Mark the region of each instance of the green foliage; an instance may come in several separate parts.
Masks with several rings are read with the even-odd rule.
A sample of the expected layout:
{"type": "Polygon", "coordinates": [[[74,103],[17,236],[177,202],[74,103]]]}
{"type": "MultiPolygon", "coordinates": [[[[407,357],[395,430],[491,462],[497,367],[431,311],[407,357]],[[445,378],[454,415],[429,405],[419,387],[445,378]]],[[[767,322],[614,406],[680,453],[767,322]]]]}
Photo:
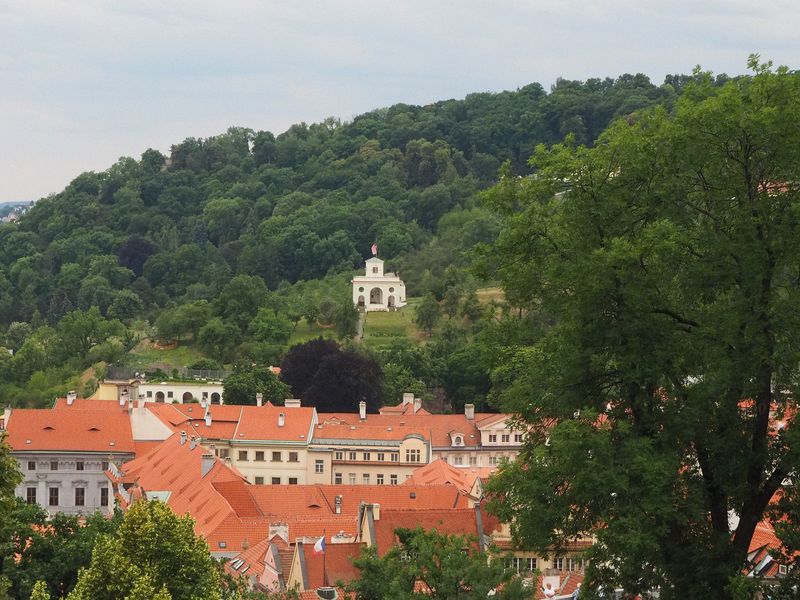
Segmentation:
{"type": "Polygon", "coordinates": [[[766,69],[718,88],[703,74],[686,89],[673,112],[656,108],[615,123],[592,149],[573,144],[581,133],[563,145],[538,148],[531,161],[538,177],[521,179],[508,174],[486,199],[504,221],[502,234],[485,261],[496,266],[508,300],[516,308],[494,377],[495,391],[507,410],[518,411],[531,430],[523,454],[490,484],[497,514],[513,524],[519,541],[538,550],[558,548],[591,530],[598,540],[588,552],[590,584],[622,585],[633,594],[660,586],[662,598],[733,598],[731,582],[742,570],[753,532],[787,475],[796,471],[799,449],[796,428],[773,429],[776,421],[797,410],[797,375],[800,359],[793,341],[800,335],[795,306],[800,297],[798,236],[800,135],[793,125],[800,117],[800,75],[766,69]],[[734,532],[728,530],[731,511],[740,518],[734,532]]]}
{"type": "Polygon", "coordinates": [[[386,598],[406,599],[421,598],[448,600],[454,598],[470,600],[484,599],[492,592],[492,597],[500,599],[517,600],[530,597],[514,571],[506,568],[503,560],[490,560],[486,554],[477,550],[475,540],[462,536],[438,534],[435,530],[427,532],[420,528],[416,530],[396,530],[401,543],[391,548],[383,557],[378,557],[374,547],[366,547],[354,563],[359,570],[359,577],[348,586],[349,591],[354,593],[357,600],[382,600],[386,598]]]}
{"type": "Polygon", "coordinates": [[[241,367],[225,379],[223,397],[226,404],[245,405],[256,405],[256,393],[262,393],[264,402],[268,401],[281,406],[284,400],[290,397],[291,391],[288,385],[279,380],[277,376],[267,367],[241,367]]]}
{"type": "Polygon", "coordinates": [[[438,322],[441,316],[441,309],[433,294],[430,293],[425,295],[417,306],[415,312],[415,322],[417,326],[427,332],[428,336],[431,336],[434,328],[438,322]]]}
{"type": "Polygon", "coordinates": [[[161,600],[210,600],[221,599],[219,575],[204,540],[195,536],[191,517],[177,517],[165,504],[158,501],[138,501],[128,510],[114,536],[101,536],[93,548],[90,566],[81,571],[75,589],[67,596],[68,600],[106,600],[154,598],[161,600]]]}
{"type": "Polygon", "coordinates": [[[224,321],[220,317],[215,317],[207,322],[199,331],[198,337],[198,341],[201,347],[209,356],[221,362],[225,362],[231,359],[234,349],[238,344],[241,338],[241,333],[235,324],[224,321]]]}
{"type": "Polygon", "coordinates": [[[34,586],[30,596],[30,600],[50,600],[51,597],[46,583],[40,580],[36,582],[34,586]]]}

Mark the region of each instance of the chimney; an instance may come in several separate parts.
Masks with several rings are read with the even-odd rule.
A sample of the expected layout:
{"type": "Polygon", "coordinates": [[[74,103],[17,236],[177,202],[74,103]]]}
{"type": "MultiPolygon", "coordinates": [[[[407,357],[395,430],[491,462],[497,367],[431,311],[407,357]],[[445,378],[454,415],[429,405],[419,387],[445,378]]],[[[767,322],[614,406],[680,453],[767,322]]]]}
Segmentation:
{"type": "Polygon", "coordinates": [[[465,414],[464,412],[465,416],[468,420],[474,420],[474,404],[468,403],[464,405],[465,414]]]}
{"type": "Polygon", "coordinates": [[[301,400],[299,399],[286,399],[284,402],[284,407],[287,408],[297,408],[301,407],[301,400]]]}
{"type": "Polygon", "coordinates": [[[379,521],[380,519],[380,504],[374,503],[372,504],[373,516],[374,521],[379,521]]]}
{"type": "Polygon", "coordinates": [[[119,403],[120,407],[124,409],[127,402],[128,397],[128,393],[127,389],[123,389],[120,394],[119,397],[119,403]]]}
{"type": "Polygon", "coordinates": [[[133,399],[134,398],[130,397],[128,399],[128,411],[129,415],[133,413],[134,403],[133,399]]]}
{"type": "Polygon", "coordinates": [[[421,409],[421,398],[417,398],[415,397],[413,401],[413,412],[416,413],[421,409]]]}
{"type": "Polygon", "coordinates": [[[269,523],[268,535],[268,539],[272,539],[276,535],[282,538],[283,540],[288,542],[289,536],[289,528],[288,523],[282,522],[269,523]]]}
{"type": "Polygon", "coordinates": [[[256,393],[256,406],[260,407],[263,406],[263,394],[259,392],[260,393],[256,393]]]}
{"type": "Polygon", "coordinates": [[[10,406],[6,406],[3,411],[3,427],[7,429],[12,410],[10,406]]]}
{"type": "Polygon", "coordinates": [[[204,397],[202,397],[199,402],[200,406],[205,409],[207,407],[208,403],[206,398],[204,397]]]}
{"type": "Polygon", "coordinates": [[[73,390],[69,390],[67,394],[66,401],[67,399],[67,405],[70,406],[73,404],[77,397],[77,393],[73,390]]]}
{"type": "Polygon", "coordinates": [[[206,427],[210,427],[212,423],[212,413],[210,409],[206,411],[205,416],[205,425],[206,427]]]}
{"type": "Polygon", "coordinates": [[[206,474],[213,468],[215,461],[214,455],[212,454],[204,453],[201,457],[201,477],[205,477],[206,474]]]}
{"type": "Polygon", "coordinates": [[[366,420],[366,402],[362,400],[362,401],[359,402],[359,412],[360,420],[366,420]]]}
{"type": "Polygon", "coordinates": [[[279,413],[278,418],[278,425],[279,427],[283,427],[285,424],[285,413],[279,413]]]}
{"type": "Polygon", "coordinates": [[[335,514],[341,514],[342,495],[337,495],[335,498],[335,514]]]}
{"type": "Polygon", "coordinates": [[[196,436],[192,435],[190,437],[189,449],[192,450],[196,447],[197,443],[196,438],[196,436]]]}
{"type": "Polygon", "coordinates": [[[414,394],[412,393],[403,393],[402,400],[402,406],[405,406],[410,404],[413,405],[414,399],[414,394]]]}
{"type": "Polygon", "coordinates": [[[180,445],[184,445],[186,441],[187,437],[186,431],[182,430],[180,432],[180,438],[179,443],[180,445]]]}

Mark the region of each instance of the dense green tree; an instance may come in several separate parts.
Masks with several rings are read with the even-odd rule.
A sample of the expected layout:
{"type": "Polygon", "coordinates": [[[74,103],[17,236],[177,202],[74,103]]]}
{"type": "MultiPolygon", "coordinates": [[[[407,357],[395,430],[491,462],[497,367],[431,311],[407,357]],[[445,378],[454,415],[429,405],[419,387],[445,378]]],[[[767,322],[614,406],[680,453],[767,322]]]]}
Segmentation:
{"type": "Polygon", "coordinates": [[[117,600],[121,598],[151,598],[181,600],[210,600],[221,599],[219,575],[205,541],[195,535],[192,520],[189,516],[178,517],[163,502],[141,500],[130,507],[115,534],[99,538],[93,550],[90,566],[81,571],[75,589],[67,596],[68,600],[117,600]]]}
{"type": "Polygon", "coordinates": [[[752,60],[755,75],[717,87],[702,73],[678,101],[674,112],[654,109],[615,123],[592,150],[567,144],[536,151],[537,179],[504,178],[489,200],[506,221],[494,254],[508,299],[523,312],[544,312],[554,319],[534,343],[508,347],[495,377],[497,395],[530,424],[530,434],[520,458],[491,483],[497,513],[513,525],[518,539],[536,549],[558,548],[578,535],[593,532],[598,540],[588,552],[590,584],[622,585],[632,593],[659,587],[663,598],[732,598],[731,580],[742,570],[754,530],[784,480],[797,474],[800,429],[781,420],[796,412],[799,326],[796,316],[800,263],[797,189],[800,135],[793,125],[800,117],[800,76],[781,68],[774,72],[752,60]]]}
{"type": "Polygon", "coordinates": [[[291,393],[290,387],[279,379],[268,367],[261,366],[257,367],[240,367],[225,379],[223,397],[226,404],[247,405],[256,405],[256,394],[261,393],[263,397],[263,402],[269,401],[277,405],[282,405],[284,400],[290,397],[291,393]]]}
{"type": "Polygon", "coordinates": [[[441,534],[435,531],[425,531],[420,528],[415,530],[399,529],[395,532],[400,542],[391,548],[383,557],[378,557],[374,547],[366,547],[359,558],[353,560],[360,576],[347,587],[355,595],[356,600],[380,600],[391,597],[399,600],[414,599],[450,600],[456,598],[476,600],[488,597],[510,600],[529,598],[532,592],[525,589],[515,570],[507,568],[503,559],[491,558],[478,550],[476,540],[463,536],[441,534]]]}
{"type": "Polygon", "coordinates": [[[95,305],[85,311],[77,310],[69,312],[58,324],[57,331],[66,351],[70,347],[77,349],[81,356],[85,356],[93,346],[104,342],[113,336],[120,335],[124,328],[118,320],[106,320],[95,305]]]}
{"type": "Polygon", "coordinates": [[[271,308],[263,308],[258,311],[256,316],[250,323],[248,329],[251,336],[257,341],[283,345],[287,343],[294,328],[289,318],[271,308]]]}
{"type": "Polygon", "coordinates": [[[420,328],[427,332],[429,337],[432,333],[434,328],[438,322],[441,316],[441,309],[435,297],[431,294],[426,294],[419,303],[415,309],[415,324],[420,328]]]}
{"type": "Polygon", "coordinates": [[[218,317],[210,319],[199,331],[198,336],[198,341],[201,347],[208,355],[217,360],[223,362],[227,362],[232,356],[233,350],[239,343],[241,338],[241,334],[238,328],[234,324],[226,322],[218,317]]]}
{"type": "Polygon", "coordinates": [[[354,305],[351,299],[347,297],[338,306],[334,316],[334,322],[339,338],[351,338],[355,336],[357,332],[360,315],[359,311],[354,305]]]}

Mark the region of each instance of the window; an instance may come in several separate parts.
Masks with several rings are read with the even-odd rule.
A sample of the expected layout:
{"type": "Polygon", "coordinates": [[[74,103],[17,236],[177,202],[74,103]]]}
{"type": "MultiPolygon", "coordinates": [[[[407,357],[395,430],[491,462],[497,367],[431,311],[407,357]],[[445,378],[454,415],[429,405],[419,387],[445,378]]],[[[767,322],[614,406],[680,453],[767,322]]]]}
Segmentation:
{"type": "Polygon", "coordinates": [[[298,478],[294,477],[290,477],[287,482],[291,485],[297,485],[298,483],[298,478]]]}
{"type": "Polygon", "coordinates": [[[356,459],[356,452],[351,451],[350,453],[349,451],[349,460],[351,461],[355,461],[356,459]]]}
{"type": "Polygon", "coordinates": [[[264,483],[264,477],[262,476],[256,476],[255,479],[255,484],[258,485],[263,485],[264,483]]]}
{"type": "Polygon", "coordinates": [[[473,467],[476,466],[477,466],[477,457],[473,456],[469,457],[469,465],[473,467]]]}
{"type": "Polygon", "coordinates": [[[385,455],[383,452],[379,452],[378,454],[377,452],[377,460],[381,462],[385,460],[385,455]]]}
{"type": "Polygon", "coordinates": [[[527,563],[526,566],[528,571],[535,571],[537,568],[537,562],[538,564],[537,558],[533,557],[529,557],[526,559],[527,563]]]}
{"type": "Polygon", "coordinates": [[[26,487],[26,504],[37,504],[37,487],[26,487]]]}
{"type": "Polygon", "coordinates": [[[272,454],[272,462],[282,462],[282,453],[279,451],[273,451],[272,454]]]}
{"type": "Polygon", "coordinates": [[[349,484],[352,485],[356,485],[356,474],[353,473],[349,473],[349,484]]]}
{"type": "Polygon", "coordinates": [[[85,506],[85,488],[81,487],[77,487],[74,491],[75,491],[75,506],[85,506]]]}
{"type": "Polygon", "coordinates": [[[463,464],[463,460],[462,456],[455,456],[454,459],[454,464],[458,466],[460,466],[463,464]]]}
{"type": "Polygon", "coordinates": [[[376,479],[376,483],[379,485],[383,485],[384,483],[384,475],[382,474],[377,474],[376,479]]]}
{"type": "Polygon", "coordinates": [[[372,267],[372,270],[373,274],[377,274],[378,272],[378,267],[372,267]]]}
{"type": "Polygon", "coordinates": [[[559,570],[564,570],[564,562],[565,562],[563,557],[557,557],[553,559],[553,568],[559,570]]]}
{"type": "Polygon", "coordinates": [[[453,440],[453,444],[456,446],[460,446],[463,445],[463,438],[460,436],[455,436],[453,440]]]}
{"type": "Polygon", "coordinates": [[[245,451],[238,451],[238,460],[241,461],[248,461],[248,451],[244,450],[245,451]]]}
{"type": "Polygon", "coordinates": [[[109,502],[109,489],[106,487],[104,487],[100,489],[100,505],[106,507],[104,506],[108,506],[109,502]]]}
{"type": "Polygon", "coordinates": [[[36,469],[36,465],[35,461],[28,461],[27,464],[27,469],[30,471],[32,471],[36,469]]]}
{"type": "Polygon", "coordinates": [[[53,471],[57,471],[58,469],[58,461],[50,461],[50,470],[53,471]]]}
{"type": "Polygon", "coordinates": [[[362,480],[364,485],[369,485],[370,483],[370,475],[365,473],[364,475],[363,473],[362,480]]]}
{"type": "Polygon", "coordinates": [[[315,460],[315,473],[320,474],[324,473],[324,461],[320,459],[316,459],[318,460],[315,460]]]}
{"type": "Polygon", "coordinates": [[[363,460],[366,461],[370,461],[371,459],[370,452],[364,452],[363,455],[363,460]]]}
{"type": "Polygon", "coordinates": [[[508,434],[502,434],[501,439],[502,442],[504,443],[508,443],[510,440],[510,435],[508,434]]]}
{"type": "Polygon", "coordinates": [[[528,571],[532,571],[536,570],[537,566],[537,559],[534,557],[513,557],[511,560],[511,565],[517,572],[528,571]]]}
{"type": "Polygon", "coordinates": [[[393,485],[397,485],[398,482],[398,478],[397,474],[391,474],[390,477],[390,484],[393,485]]]}
{"type": "Polygon", "coordinates": [[[265,452],[263,451],[256,451],[255,454],[255,461],[261,462],[265,461],[265,452]]]}
{"type": "Polygon", "coordinates": [[[787,566],[783,564],[780,564],[778,568],[778,573],[781,575],[786,575],[788,571],[787,566]]]}
{"type": "Polygon", "coordinates": [[[202,397],[203,399],[207,399],[208,397],[208,393],[209,392],[206,391],[202,392],[202,397]]]}
{"type": "Polygon", "coordinates": [[[80,460],[78,461],[76,461],[76,470],[81,471],[85,470],[84,469],[84,461],[80,460]]]}
{"type": "Polygon", "coordinates": [[[336,451],[334,456],[334,460],[340,461],[343,460],[343,452],[341,451],[336,451]]]}
{"type": "Polygon", "coordinates": [[[583,571],[584,565],[584,560],[577,558],[570,558],[565,558],[565,566],[567,571],[579,571],[577,572],[583,571]]]}
{"type": "Polygon", "coordinates": [[[497,463],[497,457],[493,456],[489,456],[488,461],[489,465],[491,466],[495,466],[497,463]]]}
{"type": "Polygon", "coordinates": [[[102,461],[101,465],[101,469],[104,471],[108,470],[109,468],[109,462],[107,461],[102,461]]]}
{"type": "Polygon", "coordinates": [[[489,437],[489,443],[496,443],[497,439],[497,435],[495,434],[491,434],[487,437],[489,437]]]}
{"type": "Polygon", "coordinates": [[[49,488],[48,493],[49,491],[49,506],[59,506],[59,488],[49,488]]]}
{"type": "Polygon", "coordinates": [[[169,398],[173,398],[173,393],[172,391],[168,391],[167,393],[167,397],[169,398]]]}
{"type": "Polygon", "coordinates": [[[152,398],[153,397],[153,393],[152,391],[148,391],[147,390],[146,395],[148,398],[152,398]]]}
{"type": "Polygon", "coordinates": [[[295,451],[290,451],[289,454],[289,462],[299,462],[299,453],[295,451]]]}
{"type": "Polygon", "coordinates": [[[514,438],[515,443],[522,443],[523,441],[523,435],[521,434],[516,434],[515,433],[514,438]]]}
{"type": "Polygon", "coordinates": [[[335,473],[334,476],[334,483],[338,485],[340,485],[342,484],[342,480],[343,478],[341,473],[335,473]]]}
{"type": "Polygon", "coordinates": [[[399,462],[399,452],[392,452],[391,455],[391,462],[399,462]]]}
{"type": "Polygon", "coordinates": [[[280,485],[281,481],[281,478],[279,477],[272,477],[271,479],[271,483],[274,485],[280,485]]]}
{"type": "Polygon", "coordinates": [[[406,462],[410,462],[419,463],[420,461],[420,449],[407,449],[405,457],[406,462]]]}
{"type": "Polygon", "coordinates": [[[217,453],[219,458],[224,459],[225,459],[229,458],[230,454],[230,449],[226,448],[222,448],[224,449],[218,449],[217,453]]]}

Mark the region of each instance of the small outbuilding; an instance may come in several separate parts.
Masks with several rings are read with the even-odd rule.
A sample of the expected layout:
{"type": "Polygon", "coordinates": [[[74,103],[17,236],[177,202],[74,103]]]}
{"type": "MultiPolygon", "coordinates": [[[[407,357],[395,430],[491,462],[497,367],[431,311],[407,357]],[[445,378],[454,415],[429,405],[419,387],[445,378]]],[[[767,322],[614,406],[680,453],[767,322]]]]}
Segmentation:
{"type": "Polygon", "coordinates": [[[384,261],[374,256],[366,261],[365,276],[355,276],[352,280],[353,303],[359,310],[367,312],[395,310],[406,306],[406,294],[404,282],[394,273],[384,272],[384,261]]]}

